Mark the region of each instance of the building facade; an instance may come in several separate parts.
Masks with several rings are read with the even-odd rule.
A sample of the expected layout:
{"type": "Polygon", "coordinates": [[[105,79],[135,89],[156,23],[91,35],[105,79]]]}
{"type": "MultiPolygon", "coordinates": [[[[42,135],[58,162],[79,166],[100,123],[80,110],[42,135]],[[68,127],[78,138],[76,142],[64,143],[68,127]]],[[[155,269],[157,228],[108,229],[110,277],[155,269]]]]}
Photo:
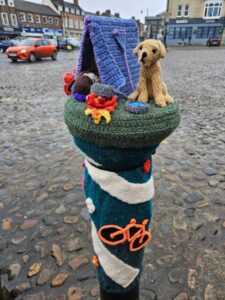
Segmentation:
{"type": "Polygon", "coordinates": [[[161,37],[163,35],[164,27],[164,18],[160,15],[156,15],[158,16],[149,16],[145,17],[145,25],[147,26],[148,38],[154,39],[158,39],[160,34],[161,37]]]}
{"type": "Polygon", "coordinates": [[[42,4],[38,4],[26,1],[20,0],[15,0],[15,6],[17,17],[18,22],[22,37],[39,37],[54,38],[59,37],[63,34],[62,27],[62,19],[59,13],[55,11],[48,6],[42,4]]]}
{"type": "Polygon", "coordinates": [[[85,11],[79,6],[78,1],[79,0],[74,0],[73,3],[67,2],[63,0],[52,0],[52,2],[61,15],[63,21],[63,25],[64,37],[78,38],[76,39],[80,40],[81,38],[82,32],[84,27],[84,23],[85,11]]]}
{"type": "Polygon", "coordinates": [[[14,0],[0,0],[0,40],[8,39],[12,39],[19,35],[20,35],[20,31],[16,12],[14,0]]]}
{"type": "Polygon", "coordinates": [[[224,43],[225,35],[224,31],[225,19],[225,0],[167,0],[167,15],[169,18],[167,22],[167,45],[176,45],[180,43],[185,43],[195,45],[206,45],[209,38],[215,38],[220,39],[222,44],[224,43]]]}

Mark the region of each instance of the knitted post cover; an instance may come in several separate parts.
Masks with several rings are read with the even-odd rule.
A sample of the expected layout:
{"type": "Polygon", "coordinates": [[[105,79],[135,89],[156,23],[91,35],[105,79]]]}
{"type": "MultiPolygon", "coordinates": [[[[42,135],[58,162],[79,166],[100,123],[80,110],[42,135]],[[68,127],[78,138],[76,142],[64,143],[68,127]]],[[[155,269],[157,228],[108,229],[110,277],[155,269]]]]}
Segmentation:
{"type": "MultiPolygon", "coordinates": [[[[74,144],[85,157],[84,186],[87,207],[91,216],[92,228],[92,237],[95,254],[93,262],[98,269],[98,276],[100,285],[104,291],[114,294],[126,293],[136,286],[141,276],[144,248],[151,240],[151,234],[149,229],[152,213],[151,201],[154,195],[154,186],[152,172],[152,156],[159,144],[175,130],[180,121],[180,114],[177,101],[162,108],[156,107],[153,100],[148,103],[148,109],[142,114],[131,113],[126,110],[126,100],[114,98],[106,99],[96,98],[96,93],[87,96],[86,103],[78,102],[73,96],[69,97],[65,105],[64,118],[72,137],[74,144]],[[99,108],[92,107],[93,103],[99,108]]],[[[107,84],[122,92],[128,94],[135,89],[139,76],[139,67],[133,51],[137,44],[137,26],[134,20],[113,19],[88,16],[85,20],[85,27],[81,45],[80,57],[77,69],[77,75],[82,71],[90,71],[97,66],[101,84],[107,84]]],[[[97,91],[103,92],[102,87],[97,85],[97,91]]]]}
{"type": "Polygon", "coordinates": [[[99,262],[98,273],[98,277],[102,288],[109,293],[124,293],[132,289],[138,282],[140,278],[142,269],[142,262],[144,250],[144,243],[150,237],[149,228],[152,213],[151,204],[151,200],[154,194],[154,186],[153,182],[151,156],[155,151],[156,146],[143,149],[127,149],[105,148],[73,138],[76,147],[83,153],[86,158],[85,163],[85,175],[84,186],[86,197],[86,202],[91,216],[92,224],[92,235],[94,250],[99,262]],[[133,240],[129,242],[127,238],[122,242],[123,234],[127,235],[126,228],[133,220],[135,220],[139,227],[146,220],[145,226],[142,226],[142,231],[135,237],[137,230],[135,227],[129,230],[133,236],[133,240]],[[116,240],[119,241],[117,245],[110,245],[110,232],[114,232],[114,226],[124,229],[124,233],[120,234],[116,240]],[[149,167],[147,170],[143,168],[146,158],[149,162],[149,167]],[[104,233],[104,226],[111,226],[104,233]],[[143,234],[144,241],[139,242],[143,234]],[[102,233],[98,232],[103,228],[102,233]]]}
{"type": "Polygon", "coordinates": [[[116,18],[99,17],[91,16],[85,16],[85,24],[83,36],[81,42],[80,55],[77,70],[77,75],[82,71],[88,71],[94,60],[95,59],[99,74],[101,83],[112,85],[128,95],[135,89],[139,78],[139,66],[136,58],[133,54],[133,50],[136,46],[138,42],[138,30],[135,20],[127,20],[116,18]]]}

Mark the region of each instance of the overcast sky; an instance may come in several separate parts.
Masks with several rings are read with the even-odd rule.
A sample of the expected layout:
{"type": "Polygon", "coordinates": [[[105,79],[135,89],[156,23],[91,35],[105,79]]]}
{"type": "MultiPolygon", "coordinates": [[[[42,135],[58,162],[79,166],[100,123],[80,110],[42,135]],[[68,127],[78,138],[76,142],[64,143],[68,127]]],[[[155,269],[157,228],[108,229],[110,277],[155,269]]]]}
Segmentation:
{"type": "MultiPolygon", "coordinates": [[[[147,7],[151,17],[165,10],[166,8],[166,4],[167,0],[79,0],[80,6],[86,11],[95,12],[99,10],[102,12],[107,9],[111,9],[112,13],[119,12],[122,18],[130,18],[134,16],[144,21],[144,18],[147,14],[147,7]]],[[[30,0],[33,2],[41,3],[41,0],[30,0]]],[[[72,2],[72,0],[68,0],[68,2],[72,2]]]]}

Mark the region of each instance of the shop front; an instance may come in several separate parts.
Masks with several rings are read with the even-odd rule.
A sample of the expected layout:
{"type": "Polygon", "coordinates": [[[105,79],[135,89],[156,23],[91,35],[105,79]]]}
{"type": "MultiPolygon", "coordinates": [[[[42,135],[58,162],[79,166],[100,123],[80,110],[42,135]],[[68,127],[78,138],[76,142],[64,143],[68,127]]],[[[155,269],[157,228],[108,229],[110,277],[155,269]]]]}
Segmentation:
{"type": "Polygon", "coordinates": [[[42,29],[44,37],[50,39],[56,39],[62,37],[63,34],[63,30],[61,29],[55,29],[43,28],[43,31],[42,29]]]}
{"type": "Polygon", "coordinates": [[[214,38],[222,40],[223,30],[224,18],[216,19],[205,19],[197,18],[195,19],[170,19],[167,25],[167,44],[170,45],[188,44],[195,45],[206,45],[209,38],[214,38]]]}
{"type": "Polygon", "coordinates": [[[30,27],[20,27],[21,32],[21,36],[25,38],[26,37],[35,37],[33,38],[43,37],[43,35],[42,28],[30,27]]]}
{"type": "Polygon", "coordinates": [[[21,32],[20,33],[19,27],[0,26],[0,40],[3,40],[14,39],[19,36],[20,36],[21,32]]]}

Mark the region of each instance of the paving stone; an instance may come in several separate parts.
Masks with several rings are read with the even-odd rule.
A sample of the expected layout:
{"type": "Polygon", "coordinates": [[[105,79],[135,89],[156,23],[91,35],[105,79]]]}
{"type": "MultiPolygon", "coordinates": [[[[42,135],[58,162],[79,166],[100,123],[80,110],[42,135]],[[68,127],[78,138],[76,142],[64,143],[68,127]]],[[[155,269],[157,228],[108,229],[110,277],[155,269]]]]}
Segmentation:
{"type": "Polygon", "coordinates": [[[36,226],[37,226],[38,222],[38,220],[34,219],[29,219],[25,220],[20,226],[20,229],[23,231],[28,230],[36,226]]]}
{"type": "Polygon", "coordinates": [[[46,267],[40,272],[37,282],[38,285],[44,285],[49,279],[51,274],[51,270],[48,268],[46,267]]]}
{"type": "Polygon", "coordinates": [[[211,176],[218,174],[216,173],[218,172],[214,169],[209,167],[205,168],[202,169],[202,170],[206,175],[211,176]]]}
{"type": "Polygon", "coordinates": [[[68,224],[74,224],[78,223],[79,219],[77,216],[65,216],[64,218],[64,222],[68,224]]]}
{"type": "Polygon", "coordinates": [[[67,184],[64,184],[63,189],[66,191],[72,190],[74,188],[73,184],[69,183],[65,183],[67,184]]]}
{"type": "Polygon", "coordinates": [[[194,194],[189,196],[184,200],[188,203],[194,203],[200,201],[204,199],[203,195],[199,194],[194,194]]]}
{"type": "Polygon", "coordinates": [[[41,268],[42,264],[40,261],[39,263],[35,263],[30,266],[29,271],[27,275],[29,278],[33,276],[34,276],[39,273],[41,268]]]}
{"type": "Polygon", "coordinates": [[[2,236],[0,236],[0,251],[5,250],[6,249],[8,244],[7,239],[2,236]]]}
{"type": "Polygon", "coordinates": [[[61,267],[63,264],[63,260],[61,247],[59,245],[55,244],[53,244],[52,247],[52,256],[55,257],[56,262],[57,266],[61,267]]]}
{"type": "Polygon", "coordinates": [[[85,265],[89,263],[89,259],[86,257],[82,255],[78,256],[74,258],[70,259],[68,263],[70,267],[74,270],[80,268],[80,267],[85,265]]]}
{"type": "Polygon", "coordinates": [[[208,284],[205,289],[204,298],[204,300],[213,300],[217,299],[217,297],[216,293],[212,284],[208,284]]]}
{"type": "Polygon", "coordinates": [[[82,296],[82,289],[80,287],[74,286],[69,288],[68,289],[67,294],[68,300],[80,300],[82,296]]]}
{"type": "Polygon", "coordinates": [[[157,300],[157,295],[155,291],[148,289],[141,289],[140,292],[141,296],[145,297],[145,299],[152,300],[157,300]]]}
{"type": "Polygon", "coordinates": [[[10,265],[8,269],[8,279],[11,280],[16,279],[14,278],[18,277],[19,274],[21,269],[21,265],[18,263],[14,263],[10,265]]]}
{"type": "Polygon", "coordinates": [[[98,285],[94,287],[93,287],[90,292],[90,295],[93,297],[97,297],[99,294],[99,286],[98,285]]]}
{"type": "Polygon", "coordinates": [[[10,230],[12,225],[12,218],[6,218],[2,220],[1,225],[2,229],[5,231],[10,230]]]}
{"type": "Polygon", "coordinates": [[[42,194],[36,198],[37,203],[39,203],[47,199],[48,197],[48,193],[44,193],[42,194]]]}
{"type": "Polygon", "coordinates": [[[67,251],[70,252],[76,251],[82,249],[83,247],[81,243],[81,240],[78,236],[78,238],[76,238],[72,240],[69,241],[67,245],[67,251]]]}
{"type": "Polygon", "coordinates": [[[175,295],[175,299],[174,297],[173,300],[189,300],[188,294],[185,292],[181,292],[183,293],[179,293],[176,297],[175,295]]]}
{"type": "Polygon", "coordinates": [[[56,214],[64,214],[66,211],[66,209],[64,205],[62,203],[55,211],[56,214]]]}
{"type": "Polygon", "coordinates": [[[194,269],[189,269],[188,272],[188,285],[190,289],[195,289],[196,287],[196,278],[198,274],[196,270],[194,269]]]}
{"type": "Polygon", "coordinates": [[[69,274],[65,272],[60,272],[60,273],[56,275],[57,276],[53,278],[51,282],[51,286],[53,287],[57,287],[63,285],[68,278],[69,278],[69,274]]]}
{"type": "Polygon", "coordinates": [[[28,295],[24,297],[24,300],[45,300],[45,297],[43,293],[36,293],[34,294],[28,295]]]}
{"type": "Polygon", "coordinates": [[[12,292],[13,295],[18,295],[32,288],[31,284],[28,282],[23,282],[19,283],[13,288],[11,292],[12,292]]]}

